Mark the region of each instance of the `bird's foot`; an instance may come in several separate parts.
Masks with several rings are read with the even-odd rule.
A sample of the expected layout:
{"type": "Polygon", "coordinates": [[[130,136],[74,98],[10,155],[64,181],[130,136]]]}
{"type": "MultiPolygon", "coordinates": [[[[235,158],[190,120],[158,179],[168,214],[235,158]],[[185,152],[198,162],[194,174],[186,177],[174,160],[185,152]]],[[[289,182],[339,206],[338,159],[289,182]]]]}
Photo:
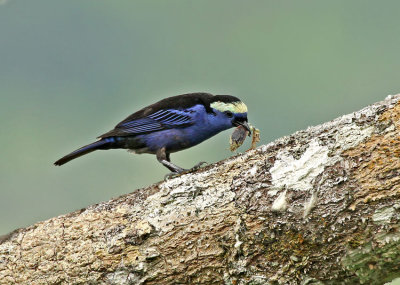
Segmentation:
{"type": "Polygon", "coordinates": [[[182,171],[184,172],[171,172],[167,174],[164,176],[164,180],[167,180],[172,179],[178,177],[183,174],[187,173],[187,171],[182,171]]]}
{"type": "Polygon", "coordinates": [[[200,162],[194,166],[190,169],[188,170],[191,171],[195,171],[201,168],[202,166],[203,165],[208,163],[204,161],[203,161],[201,162],[200,162]]]}
{"type": "Polygon", "coordinates": [[[203,165],[208,163],[203,161],[197,164],[193,167],[189,169],[180,168],[175,169],[178,171],[171,172],[167,174],[164,176],[164,180],[166,180],[170,179],[175,178],[183,174],[186,174],[197,170],[201,168],[202,166],[203,165]]]}

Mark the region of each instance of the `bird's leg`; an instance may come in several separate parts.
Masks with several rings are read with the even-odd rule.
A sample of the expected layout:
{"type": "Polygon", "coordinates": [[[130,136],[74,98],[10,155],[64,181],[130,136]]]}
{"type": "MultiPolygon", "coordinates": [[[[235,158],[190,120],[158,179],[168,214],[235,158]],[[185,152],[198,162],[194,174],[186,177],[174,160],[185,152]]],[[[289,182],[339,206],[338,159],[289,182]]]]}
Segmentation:
{"type": "Polygon", "coordinates": [[[178,166],[174,164],[170,161],[170,154],[166,152],[165,148],[162,148],[157,151],[156,156],[157,156],[157,160],[166,167],[172,172],[166,175],[165,178],[171,178],[182,173],[194,171],[199,169],[203,164],[207,164],[204,161],[197,164],[193,167],[189,169],[185,169],[178,166]]]}
{"type": "Polygon", "coordinates": [[[171,171],[175,174],[178,174],[187,171],[187,170],[180,167],[170,162],[170,159],[169,154],[166,154],[165,147],[160,149],[156,152],[157,160],[171,171]]]}

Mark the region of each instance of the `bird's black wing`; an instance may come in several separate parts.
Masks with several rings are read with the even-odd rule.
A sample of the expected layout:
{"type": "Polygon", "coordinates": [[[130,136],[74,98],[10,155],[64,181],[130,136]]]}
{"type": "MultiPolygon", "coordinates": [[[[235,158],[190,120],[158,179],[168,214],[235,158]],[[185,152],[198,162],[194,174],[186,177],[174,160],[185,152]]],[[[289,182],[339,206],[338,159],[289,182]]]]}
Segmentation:
{"type": "Polygon", "coordinates": [[[180,110],[169,109],[165,110],[159,110],[155,112],[144,117],[140,118],[129,119],[129,117],[120,123],[111,131],[100,136],[100,138],[104,138],[114,136],[129,136],[142,134],[154,132],[172,128],[189,126],[193,124],[193,118],[187,113],[180,110]]]}

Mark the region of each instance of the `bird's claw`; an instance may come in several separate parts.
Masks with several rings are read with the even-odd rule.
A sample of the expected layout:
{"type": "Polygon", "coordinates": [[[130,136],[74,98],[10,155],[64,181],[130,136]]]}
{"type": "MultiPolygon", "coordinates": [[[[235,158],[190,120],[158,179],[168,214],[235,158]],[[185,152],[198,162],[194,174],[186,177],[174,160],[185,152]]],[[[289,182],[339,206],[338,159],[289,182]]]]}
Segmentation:
{"type": "Polygon", "coordinates": [[[194,171],[199,169],[203,166],[202,165],[207,164],[207,162],[203,161],[201,162],[200,162],[191,168],[190,171],[194,171]]]}
{"type": "Polygon", "coordinates": [[[164,176],[164,180],[167,180],[178,177],[179,176],[184,173],[182,172],[171,172],[169,173],[164,176]]]}
{"type": "Polygon", "coordinates": [[[193,167],[189,169],[182,169],[182,171],[172,172],[169,173],[164,176],[164,180],[166,180],[170,179],[175,178],[183,174],[189,173],[195,171],[199,169],[205,164],[207,164],[208,163],[203,161],[197,164],[193,167]]]}

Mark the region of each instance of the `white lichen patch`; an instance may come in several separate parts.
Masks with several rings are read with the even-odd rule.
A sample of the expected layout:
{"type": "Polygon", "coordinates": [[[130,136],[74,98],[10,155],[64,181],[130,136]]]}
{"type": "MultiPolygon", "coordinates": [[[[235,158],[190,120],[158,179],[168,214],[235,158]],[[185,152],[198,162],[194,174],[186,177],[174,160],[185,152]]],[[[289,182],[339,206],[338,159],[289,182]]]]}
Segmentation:
{"type": "Polygon", "coordinates": [[[236,241],[234,245],[234,246],[238,251],[240,248],[240,247],[243,243],[240,239],[239,234],[238,234],[241,228],[242,220],[240,217],[236,220],[235,227],[235,241],[236,241]]]}
{"type": "Polygon", "coordinates": [[[277,155],[277,159],[274,165],[270,170],[273,186],[277,189],[287,188],[295,190],[308,191],[314,186],[312,185],[313,181],[319,174],[323,172],[325,166],[327,166],[330,159],[328,156],[329,150],[328,146],[321,146],[314,138],[310,143],[307,149],[299,159],[295,159],[287,150],[282,151],[277,155]]]}
{"type": "Polygon", "coordinates": [[[390,222],[390,221],[393,216],[395,212],[395,209],[392,207],[386,207],[388,208],[379,209],[373,214],[372,219],[375,223],[381,224],[390,222]]]}
{"type": "Polygon", "coordinates": [[[143,220],[136,223],[135,227],[137,231],[137,233],[139,237],[143,236],[152,232],[152,228],[150,224],[147,221],[143,221],[143,220]]]}
{"type": "Polygon", "coordinates": [[[161,255],[160,254],[159,251],[155,248],[153,248],[149,247],[144,250],[144,254],[147,260],[148,259],[152,259],[157,257],[161,255]]]}
{"type": "MultiPolygon", "coordinates": [[[[323,143],[316,139],[311,140],[307,148],[299,158],[295,158],[288,149],[278,152],[274,165],[270,170],[272,181],[272,185],[269,195],[274,196],[280,189],[289,189],[297,191],[304,191],[309,192],[313,191],[315,180],[324,170],[325,168],[343,160],[341,153],[345,150],[355,147],[374,133],[375,127],[371,126],[365,127],[358,126],[353,120],[355,114],[350,114],[337,119],[337,120],[324,124],[324,128],[333,130],[334,131],[325,133],[323,137],[330,138],[334,140],[327,140],[323,143]],[[334,124],[343,126],[332,128],[328,128],[328,125],[334,125],[334,124]]],[[[304,217],[307,216],[315,205],[317,192],[311,196],[309,201],[305,202],[304,209],[304,217]]],[[[319,133],[318,127],[311,127],[308,131],[319,133]]],[[[366,116],[371,114],[366,114],[362,113],[366,116]]],[[[274,203],[280,200],[278,198],[274,203]]]]}
{"type": "MultiPolygon", "coordinates": [[[[141,209],[141,214],[151,225],[157,231],[167,231],[185,220],[188,212],[193,213],[198,213],[206,209],[210,210],[215,207],[216,212],[222,206],[230,203],[234,200],[235,194],[230,188],[230,184],[225,182],[231,176],[235,175],[235,172],[227,172],[225,176],[219,176],[220,182],[214,178],[213,174],[218,169],[185,175],[172,179],[160,184],[160,191],[148,197],[145,202],[145,206],[141,209]],[[159,209],[156,214],[149,209],[159,209]],[[143,212],[143,208],[147,210],[143,212]]],[[[226,167],[225,164],[220,167],[226,167]]]]}
{"type": "Polygon", "coordinates": [[[268,193],[269,196],[274,196],[280,191],[277,189],[272,189],[274,190],[269,190],[268,193]]]}
{"type": "Polygon", "coordinates": [[[252,176],[256,176],[255,175],[257,172],[258,168],[259,167],[256,166],[252,167],[248,172],[247,171],[248,175],[252,176]]]}
{"type": "Polygon", "coordinates": [[[339,129],[335,136],[336,142],[335,147],[340,149],[344,151],[345,150],[355,147],[360,143],[371,136],[373,133],[375,128],[372,126],[366,128],[362,128],[358,126],[355,124],[349,124],[339,129]]]}
{"type": "Polygon", "coordinates": [[[237,233],[235,236],[236,243],[235,241],[234,247],[237,249],[240,249],[240,247],[243,243],[244,242],[240,241],[239,236],[237,233]]]}
{"type": "Polygon", "coordinates": [[[273,211],[282,212],[286,210],[287,208],[286,193],[287,191],[285,190],[279,195],[273,203],[271,209],[273,211]]]}
{"type": "Polygon", "coordinates": [[[303,217],[306,218],[314,207],[315,207],[317,200],[317,194],[314,192],[313,192],[309,200],[305,202],[304,207],[304,212],[303,217]]]}
{"type": "Polygon", "coordinates": [[[135,277],[134,274],[129,273],[127,270],[121,270],[119,271],[113,272],[106,275],[106,279],[109,285],[110,284],[117,285],[132,284],[137,283],[139,280],[139,278],[135,277]]]}

